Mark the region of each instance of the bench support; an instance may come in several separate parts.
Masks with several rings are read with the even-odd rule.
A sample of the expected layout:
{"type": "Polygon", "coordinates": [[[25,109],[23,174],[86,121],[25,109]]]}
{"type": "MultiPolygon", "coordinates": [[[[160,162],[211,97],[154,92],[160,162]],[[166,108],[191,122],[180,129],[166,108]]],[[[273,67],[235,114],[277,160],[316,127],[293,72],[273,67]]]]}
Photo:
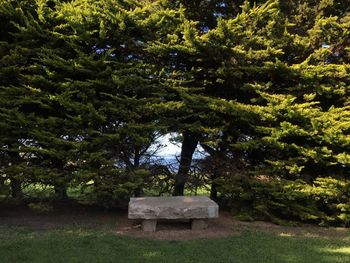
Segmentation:
{"type": "Polygon", "coordinates": [[[155,232],[156,230],[157,220],[155,219],[146,219],[142,221],[142,230],[148,232],[155,232]]]}
{"type": "Polygon", "coordinates": [[[191,229],[193,230],[197,230],[206,229],[208,226],[208,220],[206,219],[192,219],[191,222],[191,229]]]}

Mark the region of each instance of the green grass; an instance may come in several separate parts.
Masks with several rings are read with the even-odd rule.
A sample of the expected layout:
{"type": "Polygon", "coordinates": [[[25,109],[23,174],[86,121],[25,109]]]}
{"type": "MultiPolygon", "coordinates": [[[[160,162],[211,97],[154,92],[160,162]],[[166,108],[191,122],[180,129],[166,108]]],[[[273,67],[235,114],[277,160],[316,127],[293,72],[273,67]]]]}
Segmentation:
{"type": "Polygon", "coordinates": [[[27,228],[10,228],[0,227],[0,263],[35,262],[65,262],[92,262],[145,263],[149,262],[166,263],[178,262],[183,263],[192,262],[207,263],[251,263],[267,263],[271,262],[282,263],[306,262],[325,263],[350,262],[350,237],[304,237],[282,236],[257,232],[243,232],[241,236],[212,240],[180,241],[161,241],[139,240],[115,235],[107,230],[99,229],[86,229],[73,228],[39,231],[34,231],[27,228]]]}

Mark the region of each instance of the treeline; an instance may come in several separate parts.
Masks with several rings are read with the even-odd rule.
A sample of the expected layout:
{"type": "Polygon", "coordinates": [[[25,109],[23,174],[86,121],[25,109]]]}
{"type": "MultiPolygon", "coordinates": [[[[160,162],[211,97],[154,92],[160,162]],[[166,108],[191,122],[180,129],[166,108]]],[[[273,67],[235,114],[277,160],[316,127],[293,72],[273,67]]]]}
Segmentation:
{"type": "Polygon", "coordinates": [[[0,192],[21,201],[24,186],[34,184],[53,187],[58,198],[67,198],[67,187],[87,187],[96,200],[115,200],[144,194],[146,188],[162,188],[161,194],[183,195],[186,185],[194,175],[191,169],[193,154],[198,144],[204,149],[207,157],[197,163],[200,172],[199,183],[210,187],[211,197],[225,202],[248,218],[280,218],[350,225],[350,96],[350,13],[348,0],[336,1],[263,1],[109,0],[1,0],[0,5],[0,192]],[[157,138],[168,133],[177,133],[182,146],[177,173],[172,173],[163,165],[156,165],[149,160],[158,143],[157,138]]]}

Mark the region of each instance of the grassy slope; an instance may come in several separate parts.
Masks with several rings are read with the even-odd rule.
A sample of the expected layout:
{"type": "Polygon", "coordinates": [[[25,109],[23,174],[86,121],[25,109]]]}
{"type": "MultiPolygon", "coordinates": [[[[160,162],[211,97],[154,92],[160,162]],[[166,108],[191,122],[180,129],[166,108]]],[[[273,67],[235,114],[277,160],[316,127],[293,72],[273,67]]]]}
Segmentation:
{"type": "Polygon", "coordinates": [[[243,262],[265,263],[274,262],[282,263],[303,262],[314,263],[330,262],[334,263],[341,262],[350,263],[350,237],[302,237],[280,236],[258,232],[245,232],[240,236],[214,240],[182,241],[160,241],[138,240],[117,236],[105,230],[87,229],[80,229],[76,228],[44,231],[40,232],[31,230],[27,228],[9,228],[1,227],[0,232],[0,263],[35,262],[87,262],[116,262],[121,263],[128,262],[132,263],[163,262],[177,262],[181,263],[194,262],[227,263],[232,262],[236,263],[243,262]]]}

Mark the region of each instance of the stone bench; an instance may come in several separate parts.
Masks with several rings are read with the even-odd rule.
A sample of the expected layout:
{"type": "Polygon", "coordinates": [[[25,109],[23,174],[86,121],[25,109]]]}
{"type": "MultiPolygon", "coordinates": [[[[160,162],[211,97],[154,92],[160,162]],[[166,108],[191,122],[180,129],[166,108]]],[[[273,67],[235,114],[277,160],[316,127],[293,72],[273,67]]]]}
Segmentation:
{"type": "Polygon", "coordinates": [[[142,230],[155,232],[158,219],[187,219],[191,220],[192,229],[203,229],[207,227],[207,220],[211,218],[217,218],[219,208],[217,204],[207,197],[199,196],[177,196],[173,197],[151,197],[131,198],[129,203],[128,214],[128,219],[142,219],[142,230]]]}

